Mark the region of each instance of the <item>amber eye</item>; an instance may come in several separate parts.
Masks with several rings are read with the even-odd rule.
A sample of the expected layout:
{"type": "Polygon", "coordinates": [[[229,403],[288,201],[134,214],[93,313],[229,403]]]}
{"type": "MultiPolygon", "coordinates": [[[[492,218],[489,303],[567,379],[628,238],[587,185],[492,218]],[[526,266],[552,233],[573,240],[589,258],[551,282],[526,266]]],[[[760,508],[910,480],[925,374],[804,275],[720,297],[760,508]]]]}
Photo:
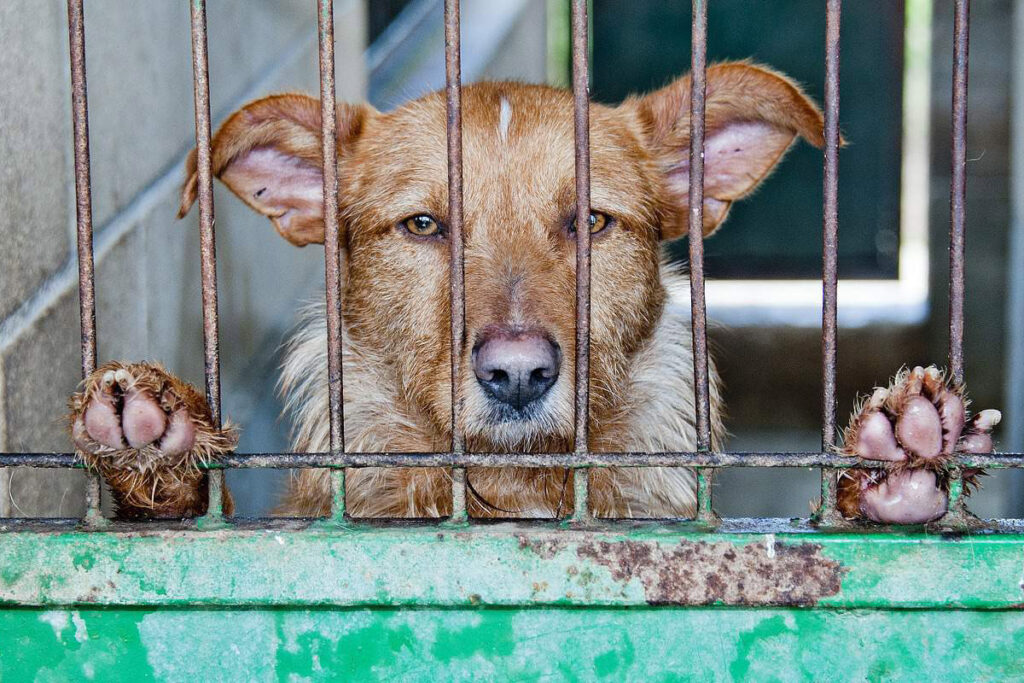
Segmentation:
{"type": "Polygon", "coordinates": [[[589,217],[590,231],[591,234],[595,234],[600,232],[612,221],[606,214],[599,212],[592,212],[589,217]]]}
{"type": "MultiPolygon", "coordinates": [[[[613,223],[614,219],[606,214],[594,211],[590,213],[589,221],[591,234],[597,234],[613,223]]],[[[570,234],[574,234],[576,230],[576,221],[574,217],[569,226],[569,230],[570,234]]]]}
{"type": "Polygon", "coordinates": [[[420,214],[404,219],[400,224],[405,230],[414,235],[424,237],[434,236],[440,234],[440,226],[434,218],[426,214],[420,214]]]}

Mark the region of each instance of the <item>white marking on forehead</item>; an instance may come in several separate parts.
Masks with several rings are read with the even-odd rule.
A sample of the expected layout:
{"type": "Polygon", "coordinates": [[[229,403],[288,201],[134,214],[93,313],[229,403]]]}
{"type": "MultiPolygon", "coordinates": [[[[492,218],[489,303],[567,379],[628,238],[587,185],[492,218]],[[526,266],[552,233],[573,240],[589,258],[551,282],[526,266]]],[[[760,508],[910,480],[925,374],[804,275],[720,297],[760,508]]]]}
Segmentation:
{"type": "Polygon", "coordinates": [[[499,135],[502,142],[506,144],[511,120],[512,112],[510,103],[503,95],[500,100],[499,123],[499,135]]]}

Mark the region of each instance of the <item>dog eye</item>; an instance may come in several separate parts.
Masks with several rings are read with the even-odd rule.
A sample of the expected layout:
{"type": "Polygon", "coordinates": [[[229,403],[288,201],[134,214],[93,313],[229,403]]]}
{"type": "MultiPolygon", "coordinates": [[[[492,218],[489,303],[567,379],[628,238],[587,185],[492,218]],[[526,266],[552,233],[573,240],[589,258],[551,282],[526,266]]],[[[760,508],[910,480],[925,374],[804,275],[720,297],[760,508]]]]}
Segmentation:
{"type": "Polygon", "coordinates": [[[600,212],[592,212],[589,217],[590,231],[591,234],[595,234],[600,232],[606,228],[611,222],[611,218],[605,214],[600,212]]]}
{"type": "MultiPolygon", "coordinates": [[[[599,233],[614,223],[614,219],[605,213],[594,211],[589,216],[590,232],[593,235],[599,233]]],[[[576,220],[575,216],[569,224],[568,230],[570,234],[575,234],[576,230],[576,220]]]]}
{"type": "Polygon", "coordinates": [[[426,237],[438,235],[441,231],[440,226],[434,218],[426,214],[419,214],[405,219],[399,224],[410,233],[417,236],[426,237]]]}

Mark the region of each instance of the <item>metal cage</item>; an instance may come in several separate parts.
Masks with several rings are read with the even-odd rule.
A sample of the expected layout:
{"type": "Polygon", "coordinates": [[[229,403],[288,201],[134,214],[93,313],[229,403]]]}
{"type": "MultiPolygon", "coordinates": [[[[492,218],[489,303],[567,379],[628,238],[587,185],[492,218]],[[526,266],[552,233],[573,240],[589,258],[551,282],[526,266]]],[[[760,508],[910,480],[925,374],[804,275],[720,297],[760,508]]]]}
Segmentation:
{"type": "MultiPolygon", "coordinates": [[[[331,451],[326,453],[231,454],[210,465],[208,514],[191,522],[112,523],[100,515],[100,476],[90,472],[85,519],[1,519],[0,561],[0,604],[30,609],[0,612],[0,622],[19,632],[39,608],[87,613],[90,633],[110,628],[98,641],[111,642],[139,624],[131,609],[167,607],[163,623],[199,629],[217,651],[194,656],[207,667],[229,666],[220,655],[233,639],[213,627],[222,612],[182,612],[197,607],[250,611],[258,624],[288,630],[305,618],[311,638],[345,640],[348,627],[312,607],[341,608],[341,619],[361,619],[367,638],[394,638],[429,671],[473,672],[468,658],[451,663],[457,642],[432,655],[420,636],[401,636],[395,608],[417,608],[438,625],[435,640],[463,631],[479,652],[505,656],[506,671],[542,673],[553,661],[590,662],[596,654],[611,653],[608,672],[635,675],[663,666],[728,676],[755,671],[763,641],[734,639],[732,663],[704,661],[723,633],[797,634],[777,647],[803,658],[780,666],[791,672],[850,672],[851,638],[866,662],[884,662],[886,648],[903,658],[874,672],[967,672],[948,662],[945,646],[956,633],[962,644],[985,643],[988,660],[972,660],[973,675],[1024,673],[1016,655],[1024,646],[1024,520],[994,520],[975,525],[964,506],[962,468],[1024,468],[1024,454],[957,455],[952,473],[947,514],[930,529],[852,527],[836,510],[837,473],[857,462],[836,453],[836,380],[840,21],[842,0],[826,0],[822,354],[822,444],[819,453],[726,453],[712,452],[702,239],[707,0],[693,0],[689,243],[697,451],[689,453],[590,453],[587,448],[590,299],[590,204],[587,0],[572,1],[572,50],[577,198],[575,452],[552,454],[468,453],[458,427],[460,406],[455,395],[465,335],[459,1],[444,0],[451,278],[452,442],[449,452],[416,454],[345,453],[342,409],[341,310],[332,0],[318,0],[330,397],[331,451]],[[567,520],[482,524],[466,516],[466,466],[561,466],[573,470],[574,510],[567,520]],[[453,514],[432,524],[351,520],[345,513],[345,467],[452,467],[453,514]],[[588,509],[588,468],[676,466],[695,468],[698,480],[696,520],[593,520],[588,509]],[[221,507],[224,468],[274,468],[330,468],[335,495],[330,516],[319,521],[225,519],[221,507]],[[711,478],[723,467],[821,467],[821,504],[810,520],[721,520],[713,512],[711,478]],[[497,633],[509,632],[506,650],[493,650],[497,633]],[[624,642],[644,650],[626,662],[624,642]],[[542,648],[532,635],[549,633],[542,648]]],[[[205,1],[191,0],[207,400],[219,426],[221,411],[205,1]]],[[[955,381],[963,381],[965,192],[969,0],[956,0],[950,219],[949,366],[955,381]]],[[[83,0],[68,0],[77,201],[83,375],[96,369],[96,346],[83,0]]],[[[0,454],[0,466],[81,467],[73,454],[0,454]]],[[[18,659],[0,643],[0,668],[18,659]]],[[[393,664],[400,658],[394,645],[378,661],[393,664]]],[[[584,679],[601,673],[599,662],[582,669],[584,679]]],[[[255,656],[246,667],[279,666],[255,656]]]]}

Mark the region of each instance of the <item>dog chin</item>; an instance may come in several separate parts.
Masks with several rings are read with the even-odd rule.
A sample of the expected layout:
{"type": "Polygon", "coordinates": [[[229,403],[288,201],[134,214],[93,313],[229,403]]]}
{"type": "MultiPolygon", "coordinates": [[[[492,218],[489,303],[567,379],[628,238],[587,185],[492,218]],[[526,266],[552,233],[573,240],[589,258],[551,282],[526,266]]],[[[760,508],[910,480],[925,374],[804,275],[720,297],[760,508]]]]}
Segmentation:
{"type": "Polygon", "coordinates": [[[495,450],[508,452],[517,451],[527,452],[540,448],[550,449],[552,444],[572,438],[572,428],[570,416],[559,416],[550,406],[551,400],[544,400],[519,409],[489,400],[478,414],[466,416],[466,435],[469,440],[492,444],[495,450]]]}

